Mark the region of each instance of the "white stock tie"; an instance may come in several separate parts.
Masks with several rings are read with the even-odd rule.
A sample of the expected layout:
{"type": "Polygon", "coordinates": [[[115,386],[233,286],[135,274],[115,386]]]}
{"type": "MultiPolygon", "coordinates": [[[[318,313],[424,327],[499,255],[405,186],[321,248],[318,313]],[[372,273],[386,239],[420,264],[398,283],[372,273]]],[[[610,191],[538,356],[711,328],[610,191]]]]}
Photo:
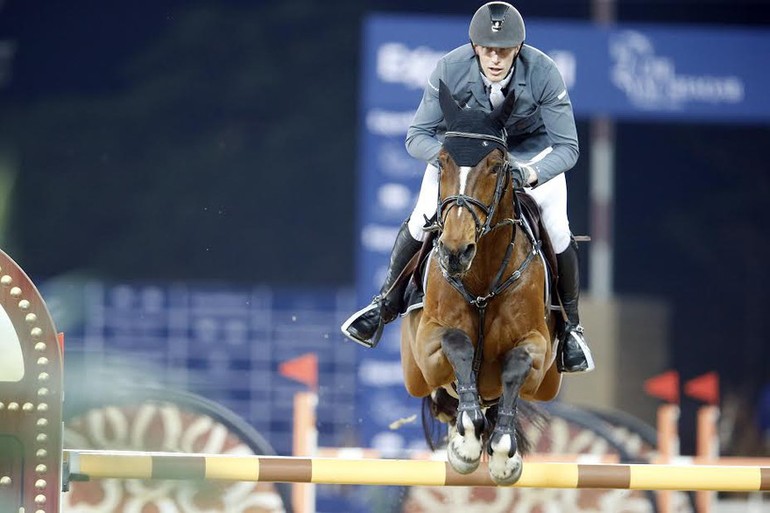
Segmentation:
{"type": "Polygon", "coordinates": [[[495,82],[490,85],[490,101],[493,108],[498,107],[503,101],[505,97],[502,90],[502,84],[499,82],[495,82]]]}

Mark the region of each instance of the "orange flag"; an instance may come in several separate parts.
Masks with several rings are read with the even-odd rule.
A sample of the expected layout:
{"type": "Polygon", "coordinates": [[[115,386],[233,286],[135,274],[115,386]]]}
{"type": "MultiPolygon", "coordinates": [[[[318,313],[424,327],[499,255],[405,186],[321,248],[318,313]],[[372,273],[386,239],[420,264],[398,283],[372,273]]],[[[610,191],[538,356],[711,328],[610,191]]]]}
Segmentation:
{"type": "Polygon", "coordinates": [[[654,377],[647,379],[644,384],[644,389],[646,393],[652,396],[663,400],[670,403],[679,403],[679,377],[678,372],[674,370],[670,370],[654,377]]]}
{"type": "Polygon", "coordinates": [[[318,384],[318,359],[316,353],[308,353],[298,357],[284,362],[279,365],[279,373],[288,378],[293,379],[306,385],[316,391],[318,384]]]}
{"type": "Polygon", "coordinates": [[[693,398],[715,406],[719,401],[719,378],[717,373],[712,371],[687,381],[684,387],[685,394],[693,398]]]}

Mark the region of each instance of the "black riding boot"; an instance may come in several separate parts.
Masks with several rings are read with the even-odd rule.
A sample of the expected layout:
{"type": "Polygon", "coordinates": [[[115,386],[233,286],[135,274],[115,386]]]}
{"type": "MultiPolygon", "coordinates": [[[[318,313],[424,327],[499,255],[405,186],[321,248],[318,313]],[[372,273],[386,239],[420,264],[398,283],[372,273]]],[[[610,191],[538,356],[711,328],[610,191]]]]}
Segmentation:
{"type": "Polygon", "coordinates": [[[591,353],[584,336],[584,330],[580,324],[578,307],[580,282],[579,281],[579,265],[577,244],[573,239],[565,251],[557,255],[557,260],[559,275],[557,287],[566,316],[566,321],[559,340],[557,355],[557,369],[562,373],[587,372],[593,370],[595,366],[591,353]]]}
{"type": "Polygon", "coordinates": [[[379,295],[375,296],[371,303],[351,316],[341,327],[343,334],[360,344],[371,348],[375,347],[380,339],[384,325],[395,319],[402,309],[403,296],[408,280],[404,280],[394,287],[396,280],[408,263],[421,247],[422,243],[414,239],[409,232],[407,222],[403,222],[396,238],[392,252],[387,274],[379,295]]]}

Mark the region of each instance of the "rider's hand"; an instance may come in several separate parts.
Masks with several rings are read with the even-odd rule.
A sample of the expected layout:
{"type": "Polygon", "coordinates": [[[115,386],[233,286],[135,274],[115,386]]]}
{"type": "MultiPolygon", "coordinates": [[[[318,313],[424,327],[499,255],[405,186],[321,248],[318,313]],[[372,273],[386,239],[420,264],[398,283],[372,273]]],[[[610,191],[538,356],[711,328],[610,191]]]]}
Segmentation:
{"type": "Polygon", "coordinates": [[[519,189],[523,188],[533,182],[537,180],[537,175],[530,165],[515,161],[511,163],[511,174],[514,186],[514,188],[519,189]]]}

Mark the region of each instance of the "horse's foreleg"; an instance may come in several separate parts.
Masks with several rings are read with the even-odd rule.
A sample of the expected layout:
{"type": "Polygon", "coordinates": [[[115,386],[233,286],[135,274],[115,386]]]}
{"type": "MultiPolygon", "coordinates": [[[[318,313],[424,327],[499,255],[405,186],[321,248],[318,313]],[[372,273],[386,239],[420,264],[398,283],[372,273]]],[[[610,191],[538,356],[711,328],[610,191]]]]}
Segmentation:
{"type": "Polygon", "coordinates": [[[448,458],[451,465],[458,473],[465,474],[472,472],[479,466],[482,448],[481,438],[485,425],[485,417],[481,409],[476,382],[476,374],[473,370],[473,358],[474,350],[471,340],[465,332],[457,329],[448,329],[444,332],[441,342],[442,351],[454,369],[459,399],[458,412],[455,429],[450,431],[450,438],[448,448],[448,458]]]}
{"type": "Polygon", "coordinates": [[[504,356],[502,368],[503,394],[499,404],[497,421],[489,441],[488,450],[490,455],[489,470],[493,481],[500,485],[509,485],[515,483],[520,478],[522,470],[522,458],[518,450],[515,427],[516,425],[517,405],[520,389],[532,366],[532,358],[527,350],[520,346],[508,351],[504,356]]]}

